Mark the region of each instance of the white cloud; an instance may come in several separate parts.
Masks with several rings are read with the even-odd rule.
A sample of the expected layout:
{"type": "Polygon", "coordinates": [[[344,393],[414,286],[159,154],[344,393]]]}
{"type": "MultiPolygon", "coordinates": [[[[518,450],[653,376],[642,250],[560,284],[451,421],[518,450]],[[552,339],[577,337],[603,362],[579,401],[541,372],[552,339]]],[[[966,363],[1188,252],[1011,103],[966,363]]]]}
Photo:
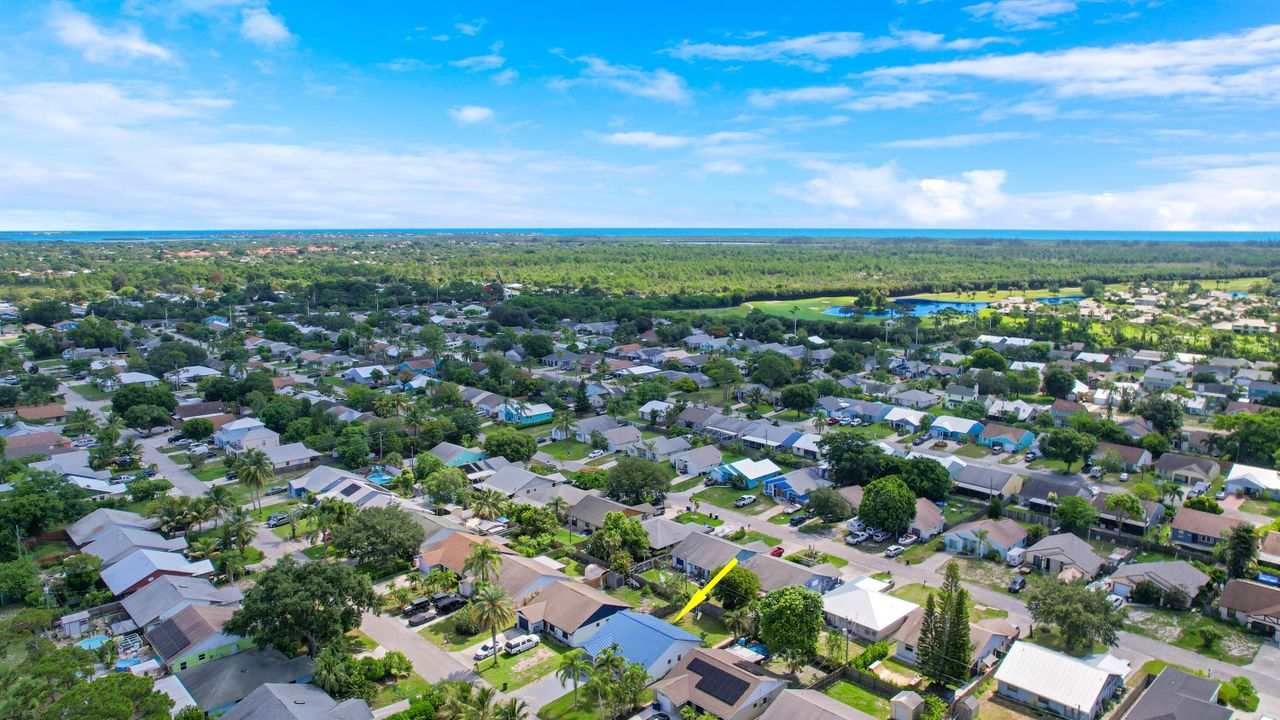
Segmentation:
{"type": "Polygon", "coordinates": [[[701,59],[723,61],[768,61],[799,66],[809,70],[821,72],[829,68],[828,61],[903,48],[922,51],[933,50],[969,50],[1005,40],[998,38],[962,39],[948,41],[942,34],[908,30],[894,32],[887,36],[869,38],[858,32],[826,32],[753,44],[734,44],[696,43],[686,40],[664,52],[674,57],[687,60],[701,59]]]}
{"type": "Polygon", "coordinates": [[[494,70],[503,66],[505,62],[505,58],[500,53],[503,47],[503,42],[497,41],[491,46],[488,54],[463,58],[458,60],[450,61],[451,66],[474,72],[494,70]]]}
{"type": "Polygon", "coordinates": [[[241,35],[247,40],[263,47],[270,48],[278,47],[290,43],[294,39],[281,17],[273,14],[265,7],[255,7],[242,10],[239,30],[241,35]]]}
{"type": "Polygon", "coordinates": [[[519,78],[519,72],[511,68],[506,68],[492,75],[491,80],[496,84],[504,87],[514,82],[519,78]]]}
{"type": "Polygon", "coordinates": [[[140,90],[129,93],[114,85],[106,83],[34,83],[0,89],[0,114],[19,124],[41,127],[68,135],[110,135],[127,128],[159,121],[180,120],[202,117],[231,105],[230,100],[205,96],[174,98],[153,92],[145,94],[140,90]]]}
{"type": "Polygon", "coordinates": [[[999,26],[1016,30],[1037,29],[1051,27],[1054,23],[1049,19],[1074,12],[1078,6],[1077,0],[993,0],[966,7],[963,9],[977,19],[989,18],[999,26]]]}
{"type": "Polygon", "coordinates": [[[85,59],[99,64],[119,59],[149,58],[166,61],[172,59],[172,53],[167,49],[148,40],[137,25],[123,24],[112,30],[101,26],[90,16],[62,3],[55,3],[51,9],[49,24],[61,43],[80,52],[85,59]]]}
{"type": "Polygon", "coordinates": [[[395,58],[393,60],[379,64],[380,68],[394,72],[409,72],[418,71],[431,68],[433,66],[417,58],[395,58]]]}
{"type": "Polygon", "coordinates": [[[764,108],[770,108],[780,104],[815,103],[829,103],[843,100],[853,95],[853,90],[847,86],[839,85],[831,86],[813,86],[782,90],[752,90],[747,100],[754,106],[764,108]]]}
{"type": "Polygon", "coordinates": [[[448,112],[455,122],[460,125],[473,125],[485,122],[493,118],[495,114],[492,109],[484,106],[466,105],[451,108],[448,112]]]}
{"type": "Polygon", "coordinates": [[[1184,96],[1223,99],[1247,99],[1274,102],[1280,100],[1280,24],[1234,33],[1217,35],[1197,40],[1156,42],[1105,47],[1080,47],[1062,51],[988,56],[982,58],[882,68],[870,72],[868,76],[882,78],[965,78],[1045,85],[1063,98],[1088,96],[1111,98],[1184,96]]]}
{"type": "Polygon", "coordinates": [[[884,147],[894,149],[925,149],[958,148],[1015,140],[1021,140],[1036,137],[1032,132],[1004,132],[959,134],[884,142],[884,147]]]}
{"type": "Polygon", "coordinates": [[[902,90],[864,95],[840,106],[844,109],[861,112],[887,110],[907,109],[923,105],[933,104],[947,100],[968,97],[961,95],[952,95],[941,91],[916,89],[914,90],[902,90]]]}
{"type": "Polygon", "coordinates": [[[799,186],[778,188],[779,195],[800,200],[830,214],[810,221],[844,226],[1096,229],[1100,227],[1141,230],[1266,230],[1280,225],[1280,163],[1265,157],[1233,159],[1256,161],[1251,164],[1194,169],[1168,182],[1112,192],[1080,192],[1072,191],[1012,194],[1004,191],[1005,170],[974,170],[951,177],[911,177],[894,163],[875,167],[828,163],[811,163],[804,166],[817,174],[799,186]]]}
{"type": "Polygon", "coordinates": [[[463,22],[457,23],[453,26],[461,33],[468,36],[473,36],[479,33],[487,23],[487,19],[482,18],[467,22],[463,22]]]}
{"type": "Polygon", "coordinates": [[[663,134],[646,131],[633,131],[627,132],[612,133],[603,137],[603,141],[608,144],[630,146],[639,146],[654,149],[672,149],[686,146],[695,142],[695,138],[688,136],[684,136],[663,134]]]}
{"type": "Polygon", "coordinates": [[[750,171],[744,164],[738,161],[729,159],[721,159],[705,162],[702,167],[704,171],[714,174],[735,175],[745,174],[750,171]]]}
{"type": "Polygon", "coordinates": [[[446,34],[438,34],[430,37],[434,41],[441,42],[445,42],[450,40],[450,36],[446,34]]]}
{"type": "Polygon", "coordinates": [[[559,89],[566,89],[575,85],[586,84],[608,88],[622,93],[670,103],[685,104],[691,102],[692,96],[683,78],[664,69],[649,71],[630,66],[615,65],[597,56],[587,55],[574,58],[564,57],[568,61],[584,65],[577,78],[557,78],[551,81],[551,87],[559,89]]]}

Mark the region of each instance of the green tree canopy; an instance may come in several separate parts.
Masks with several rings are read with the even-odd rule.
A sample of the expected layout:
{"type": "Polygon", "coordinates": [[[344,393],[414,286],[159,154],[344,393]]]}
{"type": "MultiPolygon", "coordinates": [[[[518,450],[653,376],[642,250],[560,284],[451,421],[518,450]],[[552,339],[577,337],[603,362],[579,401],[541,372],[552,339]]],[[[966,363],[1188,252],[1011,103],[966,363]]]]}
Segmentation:
{"type": "Polygon", "coordinates": [[[899,476],[887,476],[873,481],[866,487],[862,503],[859,508],[859,518],[869,526],[879,528],[896,536],[906,532],[916,513],[916,497],[899,476]]]}
{"type": "Polygon", "coordinates": [[[381,565],[388,565],[398,561],[410,561],[426,538],[425,529],[404,510],[396,505],[360,509],[346,524],[333,531],[331,542],[333,547],[360,561],[381,565]]]}
{"type": "Polygon", "coordinates": [[[486,432],[483,448],[489,456],[501,456],[513,462],[522,462],[531,459],[536,451],[536,442],[533,437],[513,428],[499,427],[486,432]]]}
{"type": "Polygon", "coordinates": [[[797,585],[789,585],[767,593],[759,602],[759,636],[772,654],[797,653],[805,657],[817,656],[819,635],[824,623],[822,598],[817,592],[797,585]]]}
{"type": "Polygon", "coordinates": [[[633,505],[652,501],[657,495],[666,491],[670,483],[665,468],[660,464],[637,457],[625,457],[618,461],[608,472],[606,479],[606,485],[609,495],[626,505],[633,505]]]}

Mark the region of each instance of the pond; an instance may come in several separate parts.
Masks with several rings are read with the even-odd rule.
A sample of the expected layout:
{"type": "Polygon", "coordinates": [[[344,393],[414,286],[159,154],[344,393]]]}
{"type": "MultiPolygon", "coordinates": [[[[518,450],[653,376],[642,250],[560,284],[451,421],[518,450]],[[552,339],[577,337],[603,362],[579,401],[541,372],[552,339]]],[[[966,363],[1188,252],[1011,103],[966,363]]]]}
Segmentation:
{"type": "MultiPolygon", "coordinates": [[[[862,317],[873,318],[882,318],[905,314],[915,317],[928,317],[949,309],[962,314],[970,314],[989,307],[992,303],[977,301],[971,302],[949,301],[927,298],[902,298],[890,300],[896,308],[863,313],[862,317]]],[[[1080,295],[1034,298],[1038,302],[1053,305],[1081,301],[1086,296],[1080,295]]],[[[849,312],[845,306],[834,306],[824,310],[821,314],[842,317],[850,317],[858,314],[849,312]]]]}

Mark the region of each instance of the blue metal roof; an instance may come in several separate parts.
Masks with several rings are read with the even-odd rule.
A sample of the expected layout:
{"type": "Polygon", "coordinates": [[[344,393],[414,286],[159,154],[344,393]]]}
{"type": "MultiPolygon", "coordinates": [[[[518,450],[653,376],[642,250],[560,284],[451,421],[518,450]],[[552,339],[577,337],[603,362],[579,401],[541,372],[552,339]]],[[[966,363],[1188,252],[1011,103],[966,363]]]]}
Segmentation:
{"type": "Polygon", "coordinates": [[[701,642],[699,637],[671,624],[647,614],[626,610],[612,615],[601,628],[583,647],[589,655],[593,656],[614,644],[619,645],[619,653],[630,662],[640,664],[647,668],[663,654],[674,643],[680,641],[691,641],[700,646],[701,642]]]}

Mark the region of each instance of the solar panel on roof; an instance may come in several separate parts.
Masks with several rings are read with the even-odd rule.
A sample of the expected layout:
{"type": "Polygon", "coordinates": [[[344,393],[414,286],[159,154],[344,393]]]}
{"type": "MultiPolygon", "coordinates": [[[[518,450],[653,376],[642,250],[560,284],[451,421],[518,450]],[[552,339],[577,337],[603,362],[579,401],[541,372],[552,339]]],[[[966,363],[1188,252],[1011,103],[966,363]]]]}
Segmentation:
{"type": "Polygon", "coordinates": [[[164,658],[171,658],[191,643],[175,622],[171,619],[154,627],[147,633],[148,639],[155,650],[164,658]]]}
{"type": "Polygon", "coordinates": [[[749,686],[748,682],[732,675],[700,659],[695,658],[688,665],[689,670],[699,675],[700,679],[695,685],[696,689],[707,694],[728,705],[732,706],[740,699],[749,686]]]}
{"type": "Polygon", "coordinates": [[[348,497],[360,490],[359,486],[355,484],[351,484],[341,490],[340,494],[345,497],[348,497]]]}

